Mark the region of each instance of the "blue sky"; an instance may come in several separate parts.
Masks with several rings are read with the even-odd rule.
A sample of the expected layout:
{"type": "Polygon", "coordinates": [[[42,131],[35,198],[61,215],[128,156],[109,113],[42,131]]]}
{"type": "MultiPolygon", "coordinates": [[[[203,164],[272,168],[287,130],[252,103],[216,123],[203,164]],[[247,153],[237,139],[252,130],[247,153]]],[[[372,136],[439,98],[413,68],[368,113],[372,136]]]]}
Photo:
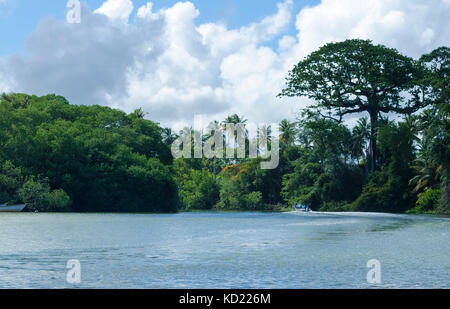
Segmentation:
{"type": "MultiPolygon", "coordinates": [[[[36,27],[40,20],[46,17],[54,17],[58,19],[65,19],[65,9],[67,1],[63,0],[3,0],[6,4],[2,4],[2,0],[0,0],[0,35],[1,39],[0,50],[0,55],[6,55],[18,52],[24,51],[26,47],[26,39],[36,27]]],[[[215,22],[220,21],[225,22],[229,28],[237,28],[259,20],[277,11],[276,4],[281,0],[191,0],[200,12],[197,23],[215,22]]],[[[180,0],[156,0],[151,2],[154,4],[154,11],[172,6],[180,0]]],[[[299,12],[304,6],[318,4],[319,0],[294,0],[294,11],[299,12]]],[[[101,6],[104,0],[84,0],[92,11],[101,6]]],[[[137,9],[148,2],[148,0],[133,0],[135,9],[131,17],[136,13],[137,9]]],[[[292,21],[289,33],[295,35],[295,25],[292,21]]]]}

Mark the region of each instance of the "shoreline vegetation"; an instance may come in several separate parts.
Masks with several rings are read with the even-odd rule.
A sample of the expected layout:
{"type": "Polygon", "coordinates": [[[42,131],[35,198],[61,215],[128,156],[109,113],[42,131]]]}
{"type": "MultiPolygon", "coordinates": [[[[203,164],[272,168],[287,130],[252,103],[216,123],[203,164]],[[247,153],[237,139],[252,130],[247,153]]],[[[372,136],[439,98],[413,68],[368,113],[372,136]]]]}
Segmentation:
{"type": "MultiPolygon", "coordinates": [[[[55,95],[38,96],[16,93],[3,93],[0,97],[0,204],[27,203],[27,211],[60,212],[174,213],[180,211],[210,210],[225,211],[291,211],[295,203],[307,204],[315,211],[339,211],[450,215],[450,103],[449,96],[450,48],[442,47],[416,60],[402,55],[396,50],[367,41],[349,40],[344,42],[328,44],[301,61],[287,74],[286,87],[278,96],[309,98],[313,103],[292,122],[284,120],[280,123],[280,164],[276,170],[262,170],[261,159],[173,159],[170,147],[179,135],[149,119],[141,108],[130,114],[112,108],[95,105],[72,105],[64,97],[55,95]]],[[[247,123],[244,117],[232,114],[217,125],[247,123]]],[[[245,132],[235,134],[244,134],[245,143],[250,143],[245,132]]]]}

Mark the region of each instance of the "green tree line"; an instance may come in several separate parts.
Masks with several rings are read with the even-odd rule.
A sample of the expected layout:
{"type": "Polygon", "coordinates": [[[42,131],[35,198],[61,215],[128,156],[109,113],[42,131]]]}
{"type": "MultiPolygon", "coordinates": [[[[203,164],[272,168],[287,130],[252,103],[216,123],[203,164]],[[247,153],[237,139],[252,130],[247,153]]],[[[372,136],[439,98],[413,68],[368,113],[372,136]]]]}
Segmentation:
{"type": "MultiPolygon", "coordinates": [[[[145,118],[145,113],[140,109],[129,115],[121,111],[99,106],[77,106],[69,104],[65,98],[54,95],[39,97],[16,93],[3,94],[0,99],[0,203],[27,203],[29,210],[52,211],[171,212],[181,210],[238,210],[265,211],[289,209],[296,203],[305,203],[315,210],[330,211],[377,211],[397,213],[450,213],[450,187],[449,180],[450,158],[449,92],[450,48],[442,47],[417,59],[402,55],[399,51],[364,40],[349,40],[344,42],[327,44],[298,63],[287,75],[286,86],[278,96],[305,97],[314,103],[303,109],[295,121],[283,120],[280,124],[280,162],[277,169],[261,170],[261,159],[173,159],[169,148],[179,135],[145,118]]],[[[246,118],[232,115],[221,121],[212,122],[213,127],[222,128],[228,123],[246,123],[246,118]]],[[[248,131],[235,132],[241,135],[249,146],[248,131]]]]}
{"type": "Polygon", "coordinates": [[[144,119],[145,114],[140,110],[128,115],[121,111],[99,106],[77,106],[69,104],[65,98],[53,95],[39,97],[22,94],[3,94],[0,99],[0,203],[27,203],[30,210],[50,211],[143,212],[172,212],[178,210],[177,185],[171,173],[172,157],[169,147],[163,142],[162,135],[163,130],[156,123],[144,119]]]}

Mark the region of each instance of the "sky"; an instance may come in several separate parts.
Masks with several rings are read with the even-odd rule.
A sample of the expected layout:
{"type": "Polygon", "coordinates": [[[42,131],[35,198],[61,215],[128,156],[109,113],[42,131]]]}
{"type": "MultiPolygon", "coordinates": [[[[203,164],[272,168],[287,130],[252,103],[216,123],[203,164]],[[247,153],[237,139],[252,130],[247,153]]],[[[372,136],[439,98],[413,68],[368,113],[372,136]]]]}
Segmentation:
{"type": "MultiPolygon", "coordinates": [[[[25,40],[35,28],[41,19],[51,16],[60,19],[65,19],[67,0],[41,0],[37,1],[29,0],[0,0],[0,36],[7,44],[0,44],[0,55],[6,55],[15,52],[24,51],[26,47],[25,40]]],[[[276,8],[277,0],[199,0],[193,2],[200,12],[200,14],[196,20],[196,24],[200,24],[208,22],[223,22],[232,28],[240,27],[271,14],[276,8]]],[[[153,2],[153,9],[158,10],[170,7],[180,1],[174,0],[158,0],[153,2]]],[[[298,10],[307,5],[313,5],[319,3],[319,0],[301,0],[294,3],[294,7],[298,10]]],[[[103,4],[104,0],[90,0],[86,1],[81,1],[92,10],[99,8],[103,4]]],[[[134,0],[133,3],[136,8],[143,6],[149,1],[145,0],[134,0]]],[[[294,34],[295,26],[292,24],[289,30],[294,34]]],[[[129,15],[131,19],[137,14],[136,10],[129,15]]]]}
{"type": "Polygon", "coordinates": [[[227,0],[194,0],[188,1],[166,0],[82,0],[81,22],[73,24],[66,22],[66,0],[0,0],[0,92],[22,92],[39,95],[54,93],[67,97],[71,103],[88,105],[95,104],[105,105],[131,112],[142,107],[150,119],[169,127],[177,128],[193,123],[195,115],[202,115],[206,121],[214,119],[222,120],[228,115],[236,113],[255,123],[275,123],[285,119],[293,119],[298,111],[310,103],[304,98],[280,99],[276,97],[282,88],[288,71],[305,56],[329,42],[336,42],[352,38],[368,39],[397,49],[401,52],[415,58],[440,46],[450,46],[450,0],[227,0]]]}

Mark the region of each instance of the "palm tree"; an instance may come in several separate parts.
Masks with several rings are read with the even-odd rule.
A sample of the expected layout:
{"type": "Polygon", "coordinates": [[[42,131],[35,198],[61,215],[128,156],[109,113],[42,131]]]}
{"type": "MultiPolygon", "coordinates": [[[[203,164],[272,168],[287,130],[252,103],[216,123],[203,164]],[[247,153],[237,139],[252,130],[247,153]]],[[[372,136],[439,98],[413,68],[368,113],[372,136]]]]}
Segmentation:
{"type": "Polygon", "coordinates": [[[249,121],[247,119],[243,119],[245,118],[235,114],[232,115],[227,117],[222,123],[222,125],[231,124],[238,124],[240,123],[245,124],[249,121]]]}
{"type": "Polygon", "coordinates": [[[264,126],[259,128],[257,133],[258,135],[258,147],[257,152],[258,150],[258,156],[262,154],[264,152],[268,152],[272,142],[272,130],[271,126],[264,126]],[[261,143],[265,141],[265,144],[261,143]]]}
{"type": "Polygon", "coordinates": [[[438,188],[440,184],[440,178],[442,169],[442,165],[440,166],[436,166],[435,162],[427,157],[424,158],[419,158],[415,160],[415,165],[411,167],[416,171],[416,176],[408,182],[410,183],[408,184],[416,186],[412,192],[416,193],[420,192],[429,188],[438,188]]]}
{"type": "MultiPolygon", "coordinates": [[[[243,124],[244,126],[244,128],[240,128],[239,127],[238,132],[233,132],[233,136],[228,136],[231,138],[237,138],[238,134],[239,135],[246,137],[247,136],[247,132],[241,130],[245,128],[245,124],[249,121],[246,119],[243,118],[245,117],[241,117],[236,114],[233,115],[229,116],[221,123],[223,131],[225,132],[227,130],[227,126],[228,124],[232,124],[236,125],[239,124],[243,124]]],[[[230,132],[229,132],[230,134],[232,133],[230,132]]]]}
{"type": "Polygon", "coordinates": [[[371,128],[370,121],[369,123],[368,118],[362,118],[358,120],[357,125],[353,128],[352,137],[353,141],[352,142],[352,153],[353,157],[360,159],[364,154],[364,150],[368,150],[368,144],[370,140],[371,128]]]}
{"type": "MultiPolygon", "coordinates": [[[[221,172],[223,167],[224,162],[223,164],[222,156],[218,156],[220,157],[215,157],[211,159],[207,159],[206,162],[206,166],[209,171],[214,175],[214,180],[217,181],[217,177],[220,172],[221,172]]],[[[209,134],[204,135],[203,138],[203,145],[210,139],[214,137],[218,130],[219,132],[220,130],[220,125],[218,121],[214,121],[209,124],[207,128],[208,128],[209,134]]],[[[216,150],[216,142],[214,139],[212,146],[213,149],[216,150]]]]}
{"type": "MultiPolygon", "coordinates": [[[[236,125],[240,124],[243,126],[238,126],[237,130],[234,132],[227,132],[228,134],[228,138],[234,140],[234,143],[233,148],[237,149],[240,145],[238,144],[240,139],[244,140],[245,146],[247,143],[248,137],[248,133],[245,127],[245,124],[249,121],[246,119],[236,114],[229,116],[221,123],[222,129],[225,133],[227,130],[227,125],[232,124],[236,125]]],[[[226,140],[226,135],[224,135],[224,140],[226,140]]]]}
{"type": "Polygon", "coordinates": [[[163,142],[167,145],[172,145],[179,136],[173,132],[171,128],[165,128],[162,130],[162,134],[163,142]]]}
{"type": "Polygon", "coordinates": [[[292,146],[295,141],[296,129],[296,123],[292,123],[285,119],[280,122],[280,129],[281,133],[280,140],[284,146],[292,146]]]}

